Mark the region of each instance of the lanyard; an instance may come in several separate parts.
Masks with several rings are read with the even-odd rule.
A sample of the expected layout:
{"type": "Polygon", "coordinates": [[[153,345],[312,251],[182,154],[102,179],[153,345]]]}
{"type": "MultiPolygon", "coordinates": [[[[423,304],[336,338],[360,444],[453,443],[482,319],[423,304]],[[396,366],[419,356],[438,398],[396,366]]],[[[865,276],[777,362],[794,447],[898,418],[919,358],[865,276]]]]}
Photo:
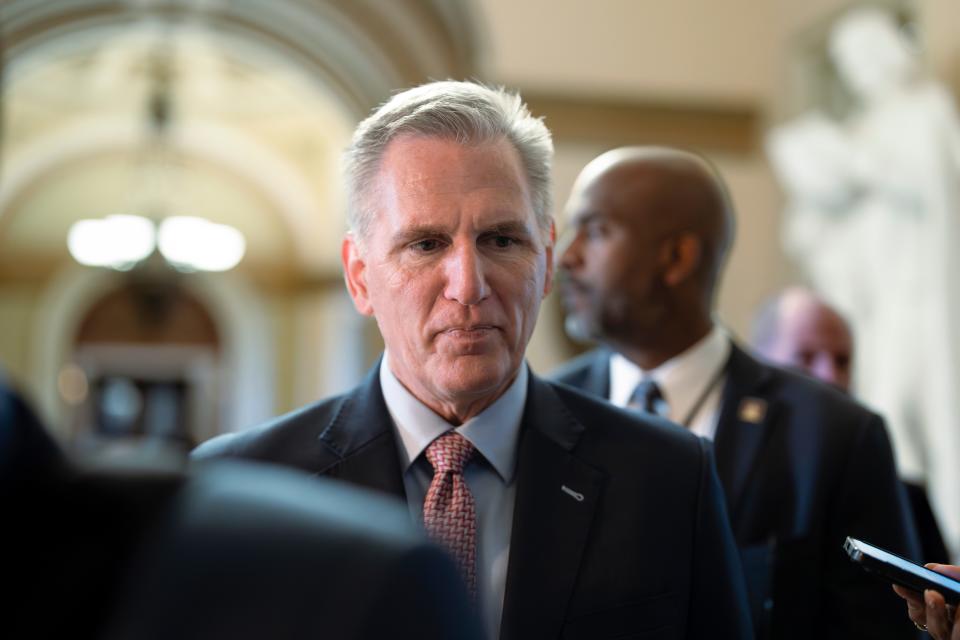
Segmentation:
{"type": "Polygon", "coordinates": [[[693,419],[697,416],[707,398],[720,382],[726,369],[726,364],[724,361],[714,374],[700,394],[684,420],[680,424],[685,427],[689,428],[693,419]]]}

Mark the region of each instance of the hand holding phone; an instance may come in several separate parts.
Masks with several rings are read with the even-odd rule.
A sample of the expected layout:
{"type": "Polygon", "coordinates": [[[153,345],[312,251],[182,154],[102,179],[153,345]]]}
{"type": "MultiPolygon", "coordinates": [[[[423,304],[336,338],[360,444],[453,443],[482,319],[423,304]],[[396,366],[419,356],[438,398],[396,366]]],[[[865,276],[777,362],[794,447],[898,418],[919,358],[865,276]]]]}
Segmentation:
{"type": "Polygon", "coordinates": [[[935,590],[942,595],[947,604],[955,606],[960,602],[960,581],[936,572],[890,552],[854,538],[847,537],[843,547],[850,558],[866,570],[893,583],[922,594],[927,589],[935,590]]]}

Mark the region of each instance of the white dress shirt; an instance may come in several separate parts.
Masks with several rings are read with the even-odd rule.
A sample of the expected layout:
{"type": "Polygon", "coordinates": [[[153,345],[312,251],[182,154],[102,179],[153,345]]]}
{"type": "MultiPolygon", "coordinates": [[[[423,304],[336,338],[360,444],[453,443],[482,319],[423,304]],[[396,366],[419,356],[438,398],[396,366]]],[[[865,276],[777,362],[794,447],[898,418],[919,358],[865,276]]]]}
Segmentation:
{"type": "Polygon", "coordinates": [[[642,379],[651,378],[657,383],[668,408],[667,419],[687,427],[695,434],[712,440],[716,433],[723,390],[726,380],[724,369],[731,351],[730,337],[719,325],[715,325],[709,334],[685,351],[652,370],[645,371],[619,353],[614,354],[610,361],[610,402],[617,406],[626,408],[637,385],[642,379]]]}
{"type": "Polygon", "coordinates": [[[394,424],[398,438],[400,459],[408,505],[414,521],[423,525],[423,503],[433,475],[430,463],[422,454],[430,443],[445,432],[454,429],[474,445],[478,453],[467,465],[464,471],[464,478],[475,500],[477,519],[477,574],[479,607],[489,638],[497,638],[502,614],[515,496],[515,471],[520,427],[526,400],[528,375],[526,362],[522,365],[513,383],[494,403],[459,427],[454,427],[416,398],[400,383],[389,367],[389,356],[385,352],[380,368],[380,381],[386,405],[394,424]]]}

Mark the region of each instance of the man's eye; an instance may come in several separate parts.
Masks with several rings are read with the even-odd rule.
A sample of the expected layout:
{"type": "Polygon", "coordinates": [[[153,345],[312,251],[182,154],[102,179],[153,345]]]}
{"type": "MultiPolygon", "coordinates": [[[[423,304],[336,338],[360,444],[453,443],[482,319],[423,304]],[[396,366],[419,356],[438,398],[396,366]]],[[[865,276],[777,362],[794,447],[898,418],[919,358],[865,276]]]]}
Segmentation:
{"type": "Polygon", "coordinates": [[[493,245],[499,248],[507,248],[517,243],[515,239],[511,237],[502,235],[497,235],[492,238],[493,245]]]}
{"type": "Polygon", "coordinates": [[[440,246],[440,242],[435,239],[424,239],[413,243],[411,247],[417,251],[423,253],[428,253],[437,250],[440,246]]]}
{"type": "Polygon", "coordinates": [[[599,239],[604,238],[607,234],[607,230],[605,226],[597,223],[592,223],[584,226],[583,231],[586,238],[591,239],[599,239]]]}

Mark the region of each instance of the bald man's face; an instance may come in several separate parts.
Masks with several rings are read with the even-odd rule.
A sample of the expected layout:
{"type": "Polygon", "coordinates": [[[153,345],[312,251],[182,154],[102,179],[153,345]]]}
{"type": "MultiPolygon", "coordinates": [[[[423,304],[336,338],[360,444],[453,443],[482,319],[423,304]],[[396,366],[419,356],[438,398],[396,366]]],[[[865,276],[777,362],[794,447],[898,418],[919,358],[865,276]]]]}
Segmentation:
{"type": "Polygon", "coordinates": [[[820,304],[809,302],[793,304],[789,300],[781,306],[776,333],[770,344],[761,350],[762,354],[773,362],[794,367],[816,378],[832,384],[846,392],[850,390],[853,343],[851,334],[844,320],[831,310],[820,304]]]}
{"type": "Polygon", "coordinates": [[[568,330],[574,337],[613,340],[637,340],[643,332],[653,331],[664,318],[666,289],[662,276],[664,260],[662,249],[669,230],[658,214],[656,203],[658,187],[655,180],[638,172],[613,169],[594,177],[581,177],[574,189],[567,207],[569,244],[561,256],[562,288],[568,330]]]}

